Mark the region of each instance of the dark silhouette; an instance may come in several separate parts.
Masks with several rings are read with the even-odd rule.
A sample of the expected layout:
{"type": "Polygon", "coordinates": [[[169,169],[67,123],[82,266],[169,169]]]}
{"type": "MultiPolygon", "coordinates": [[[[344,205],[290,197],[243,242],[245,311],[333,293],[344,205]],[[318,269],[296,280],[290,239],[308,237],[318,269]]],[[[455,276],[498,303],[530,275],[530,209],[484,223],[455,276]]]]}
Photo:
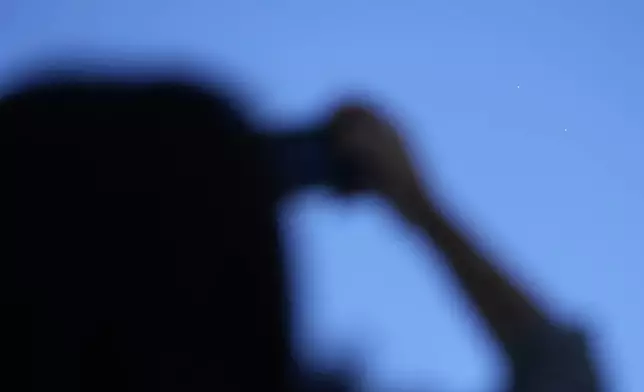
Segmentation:
{"type": "Polygon", "coordinates": [[[373,188],[388,198],[411,224],[423,230],[438,248],[511,360],[514,391],[598,391],[581,335],[562,328],[507,279],[449,218],[418,182],[391,125],[366,106],[344,106],[329,118],[298,132],[272,137],[247,120],[242,107],[216,87],[182,75],[139,82],[102,77],[80,78],[69,76],[39,79],[22,87],[0,100],[0,127],[7,149],[7,192],[13,199],[5,205],[7,233],[2,278],[3,329],[2,333],[3,390],[120,391],[283,391],[313,388],[300,382],[302,371],[291,357],[288,295],[275,214],[278,199],[308,184],[327,184],[346,194],[373,188]]]}
{"type": "Polygon", "coordinates": [[[257,134],[230,99],[183,76],[139,83],[96,77],[79,81],[69,77],[40,80],[1,100],[0,115],[2,134],[8,140],[15,200],[6,205],[14,215],[12,254],[3,261],[10,270],[5,274],[4,317],[3,354],[20,387],[30,380],[35,390],[122,391],[166,390],[287,391],[287,374],[292,366],[288,336],[288,310],[274,208],[283,193],[297,186],[301,178],[276,178],[269,155],[299,144],[324,147],[320,135],[273,138],[257,134]]]}

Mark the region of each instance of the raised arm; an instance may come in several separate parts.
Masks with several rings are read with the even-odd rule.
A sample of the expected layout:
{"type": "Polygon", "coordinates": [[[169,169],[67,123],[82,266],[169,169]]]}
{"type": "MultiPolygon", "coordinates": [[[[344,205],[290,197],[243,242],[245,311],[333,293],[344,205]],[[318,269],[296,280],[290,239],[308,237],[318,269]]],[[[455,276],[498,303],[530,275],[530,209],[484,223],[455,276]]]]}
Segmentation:
{"type": "Polygon", "coordinates": [[[422,229],[444,255],[443,261],[453,271],[461,286],[484,318],[491,330],[505,348],[513,344],[523,332],[545,322],[543,311],[499,269],[498,264],[476,247],[473,239],[461,228],[456,226],[443,211],[444,209],[421,184],[411,164],[401,140],[391,124],[375,115],[375,111],[356,106],[339,110],[337,122],[349,130],[343,134],[345,151],[364,163],[364,170],[372,179],[374,187],[388,198],[408,222],[422,229]]]}
{"type": "Polygon", "coordinates": [[[566,391],[599,391],[594,370],[587,354],[585,342],[582,335],[572,330],[558,326],[550,320],[545,311],[500,268],[491,255],[487,254],[478,247],[472,235],[453,221],[431,192],[426,191],[413,168],[402,141],[391,122],[379,115],[375,109],[360,104],[343,106],[338,111],[334,121],[336,127],[342,128],[340,145],[344,154],[353,157],[370,180],[373,188],[385,196],[409,223],[421,229],[442,253],[445,265],[452,270],[459,284],[485,321],[507,355],[513,367],[513,391],[534,391],[545,392],[566,391]]]}

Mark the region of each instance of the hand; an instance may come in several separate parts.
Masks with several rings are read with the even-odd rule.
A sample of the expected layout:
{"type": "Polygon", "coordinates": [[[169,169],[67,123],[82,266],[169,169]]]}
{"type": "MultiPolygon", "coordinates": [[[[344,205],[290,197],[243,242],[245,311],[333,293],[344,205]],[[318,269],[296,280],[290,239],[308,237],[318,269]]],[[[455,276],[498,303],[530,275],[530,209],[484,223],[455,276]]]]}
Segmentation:
{"type": "Polygon", "coordinates": [[[416,221],[421,213],[428,205],[426,196],[400,135],[391,121],[380,114],[374,108],[359,103],[357,104],[346,104],[337,109],[332,119],[332,125],[337,132],[337,147],[341,155],[355,164],[366,177],[369,185],[384,196],[401,212],[403,216],[412,222],[416,221]]]}

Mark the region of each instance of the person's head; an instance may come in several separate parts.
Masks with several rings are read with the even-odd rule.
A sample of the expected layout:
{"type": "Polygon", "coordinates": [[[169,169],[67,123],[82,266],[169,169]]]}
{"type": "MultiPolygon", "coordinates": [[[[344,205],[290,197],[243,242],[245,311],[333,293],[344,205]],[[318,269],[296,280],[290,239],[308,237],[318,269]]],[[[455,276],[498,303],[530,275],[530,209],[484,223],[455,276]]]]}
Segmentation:
{"type": "Polygon", "coordinates": [[[33,373],[33,382],[90,390],[118,388],[126,384],[149,387],[152,379],[169,389],[190,379],[224,390],[247,390],[281,384],[288,351],[283,279],[270,184],[248,135],[253,131],[230,101],[193,84],[175,80],[140,83],[91,80],[77,83],[69,79],[42,82],[0,100],[0,128],[7,139],[14,172],[16,253],[9,259],[11,300],[15,310],[15,352],[34,347],[24,367],[33,373]],[[80,382],[75,375],[80,366],[85,379],[80,382]]]}

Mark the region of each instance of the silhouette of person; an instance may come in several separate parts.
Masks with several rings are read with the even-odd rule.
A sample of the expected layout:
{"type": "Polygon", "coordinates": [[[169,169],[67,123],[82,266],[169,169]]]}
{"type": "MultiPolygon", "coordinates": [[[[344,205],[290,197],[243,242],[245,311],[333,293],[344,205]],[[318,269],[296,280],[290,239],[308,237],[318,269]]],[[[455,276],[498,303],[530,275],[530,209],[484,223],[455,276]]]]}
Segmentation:
{"type": "Polygon", "coordinates": [[[396,129],[378,110],[360,101],[339,105],[331,117],[299,133],[270,135],[245,118],[242,107],[213,87],[181,75],[140,82],[98,77],[84,79],[71,76],[36,81],[0,100],[0,127],[7,142],[7,179],[13,200],[5,205],[8,238],[3,265],[3,348],[4,390],[127,391],[276,391],[320,389],[292,360],[288,324],[289,307],[274,207],[282,196],[308,185],[326,183],[345,195],[374,190],[386,198],[412,226],[419,228],[443,252],[444,260],[487,323],[512,364],[512,392],[599,391],[599,386],[581,332],[556,323],[523,294],[450,218],[415,173],[396,129]],[[295,384],[296,373],[305,380],[295,384]]]}

